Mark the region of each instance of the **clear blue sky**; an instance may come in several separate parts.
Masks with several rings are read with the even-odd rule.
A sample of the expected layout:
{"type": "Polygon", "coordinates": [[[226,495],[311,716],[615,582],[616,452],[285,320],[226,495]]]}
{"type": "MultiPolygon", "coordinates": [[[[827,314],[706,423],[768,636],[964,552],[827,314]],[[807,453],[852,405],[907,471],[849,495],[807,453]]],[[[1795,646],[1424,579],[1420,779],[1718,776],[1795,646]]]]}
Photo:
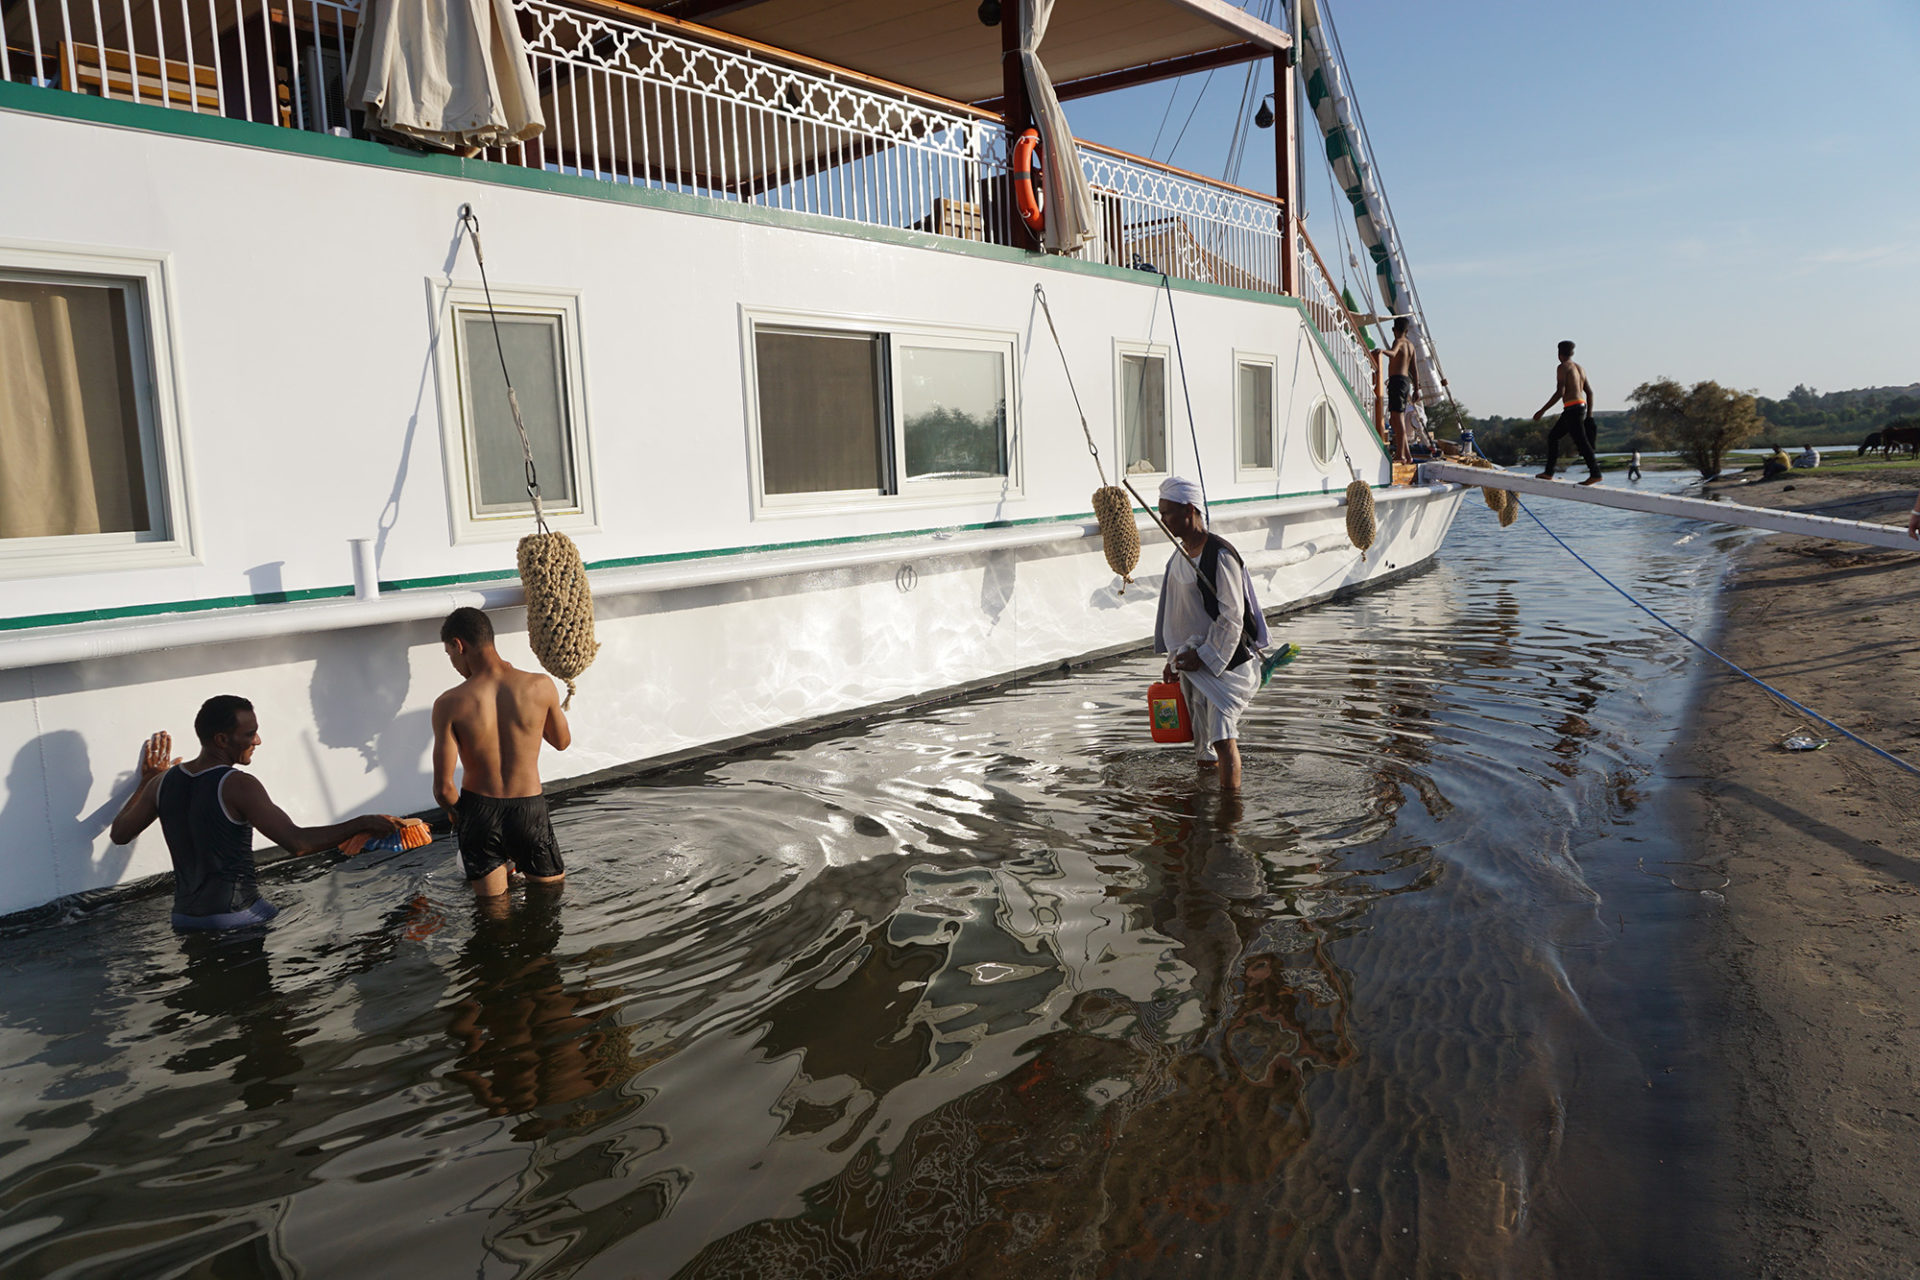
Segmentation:
{"type": "MultiPolygon", "coordinates": [[[[1555,341],[1575,339],[1604,409],[1621,408],[1634,385],[1657,376],[1720,382],[1779,398],[1801,381],[1820,390],[1920,382],[1920,0],[1838,0],[1829,4],[1631,0],[1604,5],[1546,0],[1476,0],[1451,5],[1400,0],[1322,0],[1329,5],[1436,344],[1455,395],[1478,415],[1530,413],[1549,397],[1555,341]]],[[[1217,71],[1176,154],[1167,155],[1205,76],[1065,104],[1077,135],[1146,154],[1178,85],[1156,158],[1218,177],[1224,166],[1246,70],[1217,71]]],[[[1307,227],[1337,272],[1326,172],[1315,149],[1308,160],[1307,227]]],[[[1273,133],[1255,133],[1240,178],[1243,185],[1273,190],[1273,133]]],[[[1258,14],[1265,0],[1237,0],[1258,14]]],[[[1305,121],[1303,145],[1318,141],[1305,121]]]]}

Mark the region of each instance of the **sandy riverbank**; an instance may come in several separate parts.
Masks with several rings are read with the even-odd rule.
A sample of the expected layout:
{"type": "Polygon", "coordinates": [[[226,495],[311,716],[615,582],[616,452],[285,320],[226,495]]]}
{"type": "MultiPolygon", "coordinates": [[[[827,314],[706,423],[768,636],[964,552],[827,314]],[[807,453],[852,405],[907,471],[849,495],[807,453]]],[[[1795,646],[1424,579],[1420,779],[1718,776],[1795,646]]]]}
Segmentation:
{"type": "MultiPolygon", "coordinates": [[[[1707,964],[1726,981],[1700,993],[1700,1021],[1726,1073],[1716,1118],[1725,1140],[1720,1179],[1734,1220],[1725,1225],[1728,1261],[1742,1274],[1774,1277],[1913,1276],[1920,1268],[1920,834],[1920,781],[1843,739],[1818,752],[1788,753],[1777,744],[1805,721],[1747,682],[1726,674],[1710,676],[1672,774],[1698,780],[1693,800],[1702,862],[1727,876],[1725,913],[1708,940],[1707,964]]],[[[1741,550],[1726,591],[1720,647],[1729,657],[1791,695],[1895,754],[1920,763],[1920,555],[1776,535],[1741,550]]],[[[1764,484],[1712,486],[1731,500],[1766,506],[1823,506],[1822,514],[1904,523],[1914,492],[1911,470],[1820,477],[1801,474],[1764,484]]]]}

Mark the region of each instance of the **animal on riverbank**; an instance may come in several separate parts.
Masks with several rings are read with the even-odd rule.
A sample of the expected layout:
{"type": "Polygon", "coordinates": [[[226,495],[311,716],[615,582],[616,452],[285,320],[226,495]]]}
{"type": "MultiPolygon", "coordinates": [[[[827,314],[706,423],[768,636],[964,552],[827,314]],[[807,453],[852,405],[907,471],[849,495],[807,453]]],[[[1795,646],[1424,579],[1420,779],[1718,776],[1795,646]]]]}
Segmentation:
{"type": "Polygon", "coordinates": [[[1920,418],[1908,418],[1886,425],[1880,432],[1884,457],[1896,447],[1901,447],[1920,456],[1920,418]]]}
{"type": "Polygon", "coordinates": [[[1892,421],[1880,430],[1870,434],[1859,447],[1856,456],[1864,456],[1868,451],[1876,448],[1881,451],[1883,458],[1889,457],[1894,448],[1901,447],[1920,456],[1920,418],[1906,418],[1892,421]]]}

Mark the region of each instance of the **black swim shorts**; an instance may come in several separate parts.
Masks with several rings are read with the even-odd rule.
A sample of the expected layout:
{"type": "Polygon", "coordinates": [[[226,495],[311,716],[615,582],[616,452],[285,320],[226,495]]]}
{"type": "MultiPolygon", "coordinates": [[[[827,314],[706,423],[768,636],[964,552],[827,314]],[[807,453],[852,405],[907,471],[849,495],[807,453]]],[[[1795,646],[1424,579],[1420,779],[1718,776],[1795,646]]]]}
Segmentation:
{"type": "Polygon", "coordinates": [[[1387,381],[1388,403],[1389,412],[1399,413],[1404,411],[1411,396],[1412,386],[1411,379],[1405,375],[1391,375],[1387,381]]]}
{"type": "Polygon", "coordinates": [[[545,795],[516,798],[497,798],[463,792],[455,808],[457,834],[465,876],[469,881],[482,879],[497,868],[509,864],[528,877],[552,877],[564,874],[564,865],[551,824],[545,795]]]}

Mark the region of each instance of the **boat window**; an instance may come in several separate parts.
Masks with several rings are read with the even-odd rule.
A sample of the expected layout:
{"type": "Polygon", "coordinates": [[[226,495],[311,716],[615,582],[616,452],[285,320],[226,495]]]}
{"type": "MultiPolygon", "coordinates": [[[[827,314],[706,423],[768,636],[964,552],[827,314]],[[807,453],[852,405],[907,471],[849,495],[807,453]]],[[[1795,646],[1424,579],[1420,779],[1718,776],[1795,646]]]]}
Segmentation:
{"type": "Polygon", "coordinates": [[[989,479],[1007,476],[1006,387],[1007,369],[1002,350],[963,350],[902,344],[900,357],[904,431],[905,477],[911,481],[941,479],[989,479]]]}
{"type": "Polygon", "coordinates": [[[1242,358],[1236,362],[1236,405],[1238,452],[1238,468],[1242,471],[1271,471],[1274,466],[1274,409],[1275,365],[1269,360],[1242,358]]]}
{"type": "Polygon", "coordinates": [[[498,317],[498,346],[493,321],[485,311],[462,310],[460,336],[465,373],[463,387],[473,485],[473,510],[479,515],[531,512],[524,467],[526,457],[508,398],[505,371],[510,372],[536,469],[543,509],[568,510],[577,506],[565,387],[565,340],[559,315],[504,314],[498,317]]]}
{"type": "Polygon", "coordinates": [[[1340,449],[1337,413],[1331,402],[1323,398],[1317,401],[1310,412],[1307,435],[1310,453],[1316,465],[1323,470],[1329,468],[1340,449]]]}
{"type": "Polygon", "coordinates": [[[0,257],[0,576],[15,577],[85,569],[123,568],[192,554],[174,530],[184,515],[170,402],[171,371],[156,364],[169,350],[151,317],[164,278],[158,261],[121,262],[88,254],[19,250],[0,257]],[[85,268],[123,266],[130,274],[109,274],[85,268]],[[20,269],[28,261],[55,269],[20,269]]]}
{"type": "Polygon", "coordinates": [[[783,312],[778,320],[748,318],[759,508],[768,512],[804,512],[854,501],[922,505],[962,500],[970,495],[1002,497],[1015,491],[1014,345],[1012,335],[947,326],[892,324],[787,323],[783,312]]]}
{"type": "Polygon", "coordinates": [[[889,493],[884,386],[887,341],[882,333],[762,328],[754,334],[763,492],[769,496],[842,492],[889,493]]]}
{"type": "Polygon", "coordinates": [[[1160,352],[1124,351],[1120,354],[1119,371],[1121,414],[1121,455],[1126,470],[1130,475],[1164,474],[1168,471],[1166,357],[1160,352]]]}
{"type": "Polygon", "coordinates": [[[493,288],[493,308],[478,285],[454,284],[442,290],[442,322],[450,339],[435,347],[444,406],[442,425],[453,539],[457,543],[517,538],[529,531],[532,503],[528,494],[525,461],[531,449],[543,512],[550,526],[573,534],[596,529],[596,505],[586,413],[577,294],[528,288],[493,288]],[[524,447],[507,392],[509,378],[527,436],[524,447]]]}

